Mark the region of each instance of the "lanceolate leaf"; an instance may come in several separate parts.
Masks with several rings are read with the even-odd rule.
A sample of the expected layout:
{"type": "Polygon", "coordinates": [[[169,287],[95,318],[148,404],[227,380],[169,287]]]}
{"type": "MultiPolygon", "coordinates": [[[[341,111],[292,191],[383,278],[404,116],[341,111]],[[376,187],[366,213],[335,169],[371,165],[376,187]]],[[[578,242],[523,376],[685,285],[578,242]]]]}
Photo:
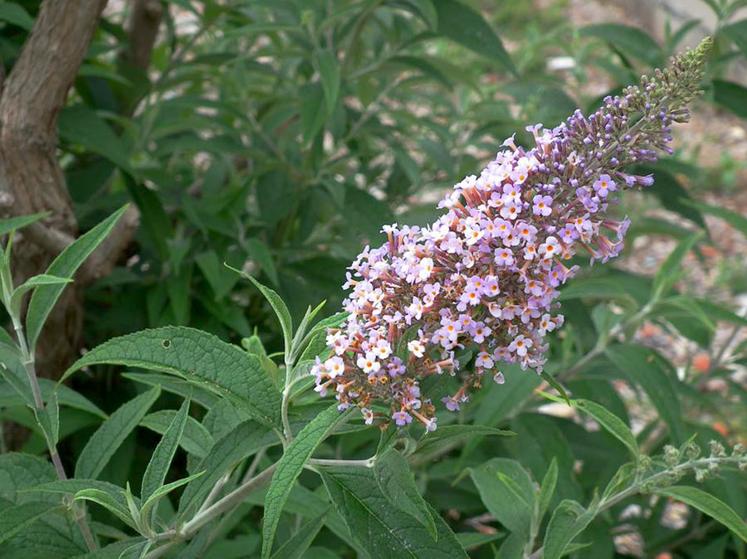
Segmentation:
{"type": "Polygon", "coordinates": [[[422,558],[427,559],[457,559],[468,557],[448,526],[434,510],[428,509],[437,527],[437,540],[413,517],[393,507],[387,498],[382,494],[371,470],[367,468],[347,468],[324,469],[321,473],[326,488],[337,510],[348,525],[352,538],[374,558],[385,559],[422,558]]]}
{"type": "Polygon", "coordinates": [[[91,437],[81,453],[76,464],[75,473],[75,478],[88,478],[95,479],[101,472],[109,460],[125,439],[140,422],[160,394],[160,388],[153,388],[124,404],[107,419],[91,437]]]}
{"type": "Polygon", "coordinates": [[[339,63],[334,53],[328,50],[323,50],[318,53],[317,58],[321,80],[323,90],[328,114],[332,113],[335,107],[340,87],[340,70],[339,63]]]}
{"type": "Polygon", "coordinates": [[[517,74],[516,69],[508,53],[505,49],[501,40],[481,15],[469,6],[457,0],[438,0],[432,3],[436,9],[438,17],[438,33],[447,37],[473,51],[494,60],[504,68],[512,73],[517,74]]]}
{"type": "Polygon", "coordinates": [[[496,519],[510,530],[528,536],[534,508],[535,490],[532,481],[525,469],[517,461],[501,458],[495,458],[478,467],[471,470],[471,476],[479,492],[483,502],[496,519]]]}
{"type": "Polygon", "coordinates": [[[420,439],[416,451],[417,455],[429,455],[442,449],[450,447],[454,448],[475,437],[494,436],[512,436],[516,434],[511,431],[481,425],[461,424],[459,425],[448,425],[440,427],[435,431],[427,433],[420,439]]]}
{"type": "Polygon", "coordinates": [[[544,559],[560,559],[565,553],[572,541],[585,529],[595,516],[593,509],[586,509],[577,502],[570,500],[564,500],[558,506],[553,513],[547,528],[544,541],[544,559]]]}
{"type": "Polygon", "coordinates": [[[556,458],[553,458],[542,482],[538,496],[538,520],[541,520],[548,508],[556,488],[558,476],[558,468],[556,458]]]}
{"type": "Polygon", "coordinates": [[[145,501],[163,484],[180,441],[187,421],[190,401],[186,399],[175,416],[152,455],[145,472],[142,483],[141,499],[145,501]]]}
{"type": "Polygon", "coordinates": [[[672,287],[677,280],[680,274],[678,272],[680,269],[683,259],[696,242],[702,237],[702,231],[682,240],[667,258],[658,270],[655,276],[653,290],[656,297],[660,296],[672,287]]]}
{"type": "MultiPolygon", "coordinates": [[[[126,210],[126,206],[120,209],[73,242],[55,258],[47,269],[46,274],[60,278],[72,278],[76,271],[101,242],[107,237],[122,215],[126,210]]],[[[53,284],[36,287],[29,303],[26,319],[27,338],[30,348],[34,348],[44,323],[65,287],[65,284],[53,284]]]]}
{"type": "Polygon", "coordinates": [[[337,404],[333,404],[314,418],[308,425],[301,430],[285,451],[273,475],[265,500],[265,510],[263,524],[263,540],[262,555],[263,559],[269,558],[271,554],[273,541],[282,510],[297,478],[318,446],[347,415],[338,411],[337,404]]]}
{"type": "MultiPolygon", "coordinates": [[[[179,444],[187,453],[192,454],[199,458],[204,458],[207,454],[214,443],[213,437],[207,429],[200,423],[192,417],[187,416],[184,430],[181,438],[179,444]]],[[[145,427],[159,434],[164,435],[174,420],[177,412],[173,410],[162,410],[146,415],[141,422],[141,426],[145,427]]]]}
{"type": "MultiPolygon", "coordinates": [[[[747,218],[742,214],[732,211],[728,209],[699,202],[697,203],[686,202],[687,204],[695,207],[704,213],[712,215],[725,221],[730,225],[741,232],[747,238],[747,218]]],[[[747,97],[744,101],[747,102],[747,97]]]]}
{"type": "Polygon", "coordinates": [[[60,506],[52,503],[44,502],[29,502],[21,504],[4,507],[0,507],[0,544],[9,539],[50,511],[60,506]]]}
{"type": "Polygon", "coordinates": [[[205,471],[204,475],[196,479],[187,486],[181,497],[179,505],[179,513],[183,516],[194,512],[202,500],[209,492],[212,487],[241,460],[272,444],[279,444],[277,437],[266,427],[251,420],[242,423],[216,441],[205,457],[197,466],[195,471],[205,471]]]}
{"type": "Polygon", "coordinates": [[[280,412],[280,396],[268,377],[263,373],[257,358],[236,346],[224,342],[215,336],[195,329],[184,327],[165,327],[142,331],[112,339],[89,351],[66,371],[63,379],[84,366],[107,363],[138,367],[176,375],[200,387],[221,395],[247,411],[259,421],[269,425],[278,425],[280,412]]]}
{"type": "Polygon", "coordinates": [[[436,524],[431,515],[427,504],[418,490],[412,473],[406,459],[395,449],[391,449],[375,459],[374,472],[375,478],[383,495],[388,499],[393,506],[412,516],[426,528],[434,539],[438,537],[436,524]]]}
{"type": "Polygon", "coordinates": [[[152,386],[160,386],[162,390],[176,394],[185,398],[190,397],[192,401],[207,409],[212,409],[220,400],[218,396],[213,392],[190,383],[182,378],[167,374],[163,374],[151,372],[144,373],[126,372],[122,376],[136,382],[152,386]]]}
{"type": "Polygon", "coordinates": [[[577,407],[591,416],[611,434],[625,445],[636,458],[639,453],[637,442],[629,427],[622,420],[602,406],[589,400],[579,399],[574,402],[577,407]]]}
{"type": "Polygon", "coordinates": [[[147,518],[150,512],[160,499],[176,489],[185,485],[202,476],[206,473],[204,469],[194,474],[159,487],[146,499],[145,498],[141,511],[142,518],[147,518]]]}
{"type": "Polygon", "coordinates": [[[284,544],[272,555],[272,559],[301,559],[306,551],[309,547],[320,530],[324,525],[326,519],[326,515],[319,515],[318,517],[309,521],[304,525],[300,529],[295,535],[284,544]]]}
{"type": "Polygon", "coordinates": [[[636,27],[614,23],[606,23],[602,24],[590,25],[581,30],[582,36],[596,37],[609,43],[625,55],[630,55],[643,60],[653,66],[660,66],[663,59],[663,54],[660,47],[653,38],[644,31],[636,27]]]}
{"type": "Polygon", "coordinates": [[[129,512],[125,496],[124,489],[108,482],[92,479],[80,479],[76,478],[49,482],[29,488],[27,492],[57,495],[72,495],[75,499],[92,501],[106,508],[133,528],[135,524],[129,512]]]}
{"type": "Polygon", "coordinates": [[[667,488],[657,489],[655,492],[661,495],[667,496],[691,506],[710,516],[725,526],[745,542],[747,542],[747,523],[730,507],[725,503],[716,497],[696,487],[684,486],[672,486],[667,488]]]}
{"type": "Polygon", "coordinates": [[[684,442],[686,438],[684,426],[682,422],[682,414],[674,379],[665,371],[658,355],[653,351],[647,348],[632,344],[620,344],[609,347],[606,353],[610,360],[629,378],[643,389],[669,427],[673,438],[678,445],[684,442]]]}
{"type": "Polygon", "coordinates": [[[712,81],[713,91],[713,97],[715,102],[729,110],[741,118],[747,118],[747,88],[737,83],[729,81],[716,79],[712,81]]]}
{"type": "Polygon", "coordinates": [[[7,234],[12,231],[20,229],[42,219],[48,215],[47,213],[39,213],[35,214],[14,217],[0,220],[0,237],[7,234]]]}
{"type": "Polygon", "coordinates": [[[239,270],[233,269],[235,268],[228,267],[252,282],[267,300],[275,312],[280,323],[283,334],[286,354],[291,351],[293,331],[292,319],[289,311],[285,303],[279,295],[273,290],[265,286],[251,276],[239,270]]]}

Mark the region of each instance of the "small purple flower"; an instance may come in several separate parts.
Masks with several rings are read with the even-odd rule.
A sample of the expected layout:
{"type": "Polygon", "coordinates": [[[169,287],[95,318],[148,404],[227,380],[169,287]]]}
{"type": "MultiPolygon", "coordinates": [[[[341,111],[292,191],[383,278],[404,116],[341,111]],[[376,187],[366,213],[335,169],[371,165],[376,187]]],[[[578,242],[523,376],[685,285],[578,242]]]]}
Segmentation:
{"type": "Polygon", "coordinates": [[[455,412],[460,410],[460,404],[458,400],[451,396],[447,396],[442,398],[442,402],[445,406],[448,411],[455,412]]]}
{"type": "Polygon", "coordinates": [[[593,187],[599,197],[606,198],[610,192],[614,192],[616,189],[616,184],[608,174],[602,174],[597,181],[594,182],[593,187]]]}
{"type": "Polygon", "coordinates": [[[392,418],[395,422],[396,425],[402,427],[412,422],[412,416],[408,413],[404,411],[397,411],[392,414],[392,418]]]}
{"type": "Polygon", "coordinates": [[[489,369],[494,366],[494,362],[490,355],[487,352],[483,351],[478,354],[475,363],[476,366],[485,369],[489,369]]]}
{"type": "Polygon", "coordinates": [[[549,216],[552,212],[552,206],[553,200],[551,196],[547,195],[535,195],[533,199],[533,214],[545,217],[549,216]]]}
{"type": "Polygon", "coordinates": [[[513,265],[514,259],[512,251],[506,248],[498,250],[495,254],[494,261],[498,266],[505,267],[513,265]]]}

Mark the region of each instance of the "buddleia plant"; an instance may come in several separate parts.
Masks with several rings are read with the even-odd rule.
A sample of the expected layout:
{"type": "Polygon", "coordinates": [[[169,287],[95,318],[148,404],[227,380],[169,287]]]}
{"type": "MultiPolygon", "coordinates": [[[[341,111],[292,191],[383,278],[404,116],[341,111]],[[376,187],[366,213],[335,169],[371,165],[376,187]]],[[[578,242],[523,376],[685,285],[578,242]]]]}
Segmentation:
{"type": "MultiPolygon", "coordinates": [[[[88,351],[65,373],[62,382],[79,370],[106,364],[129,367],[127,378],[151,387],[107,416],[63,384],[40,383],[34,365],[35,338],[65,283],[119,217],[117,213],[62,254],[46,274],[15,288],[10,273],[10,238],[1,253],[3,301],[17,333],[0,340],[3,378],[34,411],[54,466],[24,454],[0,455],[0,469],[12,483],[0,482],[3,512],[0,554],[28,549],[62,527],[70,534],[70,547],[97,557],[203,557],[214,541],[240,525],[244,503],[263,504],[261,550],[245,549],[264,558],[301,557],[324,526],[363,557],[466,558],[471,539],[458,536],[422,495],[410,469],[448,454],[471,437],[513,435],[493,427],[458,423],[437,427],[437,408],[457,412],[486,382],[507,383],[506,366],[519,365],[527,376],[544,371],[549,337],[564,324],[558,301],[559,290],[578,270],[571,259],[581,256],[602,264],[620,253],[630,221],[613,219],[610,210],[624,190],[655,187],[652,176],[631,173],[628,168],[671,152],[673,125],[689,120],[689,104],[698,94],[710,39],[616,96],[606,98],[601,108],[587,117],[578,111],[552,130],[530,125],[534,146],[525,148],[509,137],[485,169],[458,182],[439,204],[442,214],[428,226],[385,225],[383,246],[366,247],[350,267],[344,288],[350,290],[341,313],[315,322],[321,306],[310,309],[296,325],[280,295],[249,277],[276,312],[283,334],[283,352],[268,355],[258,335],[242,340],[241,347],[188,327],[163,327],[118,337],[88,351]],[[98,479],[119,447],[139,424],[161,434],[139,487],[121,487],[98,479]],[[102,422],[80,452],[72,477],[58,455],[59,406],[76,406],[100,415],[102,422]],[[374,435],[379,428],[380,440],[374,453],[345,457],[352,445],[340,443],[349,433],[374,435]],[[164,390],[185,400],[179,409],[148,413],[164,390]],[[309,518],[275,545],[285,512],[309,518]],[[429,379],[457,379],[455,391],[437,399],[429,379]],[[116,520],[111,526],[90,522],[90,507],[104,507],[116,520]],[[295,486],[304,469],[322,478],[316,492],[295,486]],[[173,460],[180,447],[186,454],[187,475],[175,480],[173,460]],[[21,304],[26,293],[33,293],[24,324],[21,304]]],[[[602,514],[631,497],[674,498],[701,510],[747,542],[745,524],[731,507],[702,489],[678,484],[688,474],[702,481],[727,469],[742,470],[747,463],[743,446],[729,450],[715,442],[705,458],[693,441],[648,455],[624,421],[593,400],[539,393],[577,408],[617,440],[631,457],[588,503],[556,499],[561,476],[569,476],[554,459],[538,484],[518,461],[497,457],[458,474],[455,484],[469,475],[491,516],[508,530],[499,556],[556,559],[583,546],[575,541],[602,514]]],[[[39,217],[2,224],[3,235],[39,217]]]]}

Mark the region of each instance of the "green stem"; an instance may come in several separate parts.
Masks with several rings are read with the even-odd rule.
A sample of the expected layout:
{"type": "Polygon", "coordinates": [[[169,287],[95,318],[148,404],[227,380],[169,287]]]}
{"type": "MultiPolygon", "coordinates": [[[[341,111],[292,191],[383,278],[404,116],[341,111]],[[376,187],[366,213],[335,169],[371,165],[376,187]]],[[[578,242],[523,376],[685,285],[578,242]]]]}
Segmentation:
{"type": "MultiPolygon", "coordinates": [[[[733,463],[740,464],[745,458],[736,456],[728,457],[713,457],[691,460],[665,469],[661,471],[643,478],[636,479],[630,486],[619,492],[601,500],[596,507],[595,512],[596,516],[628,498],[640,493],[647,493],[651,487],[668,480],[673,477],[682,475],[690,470],[705,469],[714,464],[720,465],[733,463]]],[[[526,557],[530,559],[541,559],[544,547],[541,547],[526,557]]]]}
{"type": "MultiPolygon", "coordinates": [[[[21,353],[24,366],[32,391],[35,409],[39,413],[45,412],[45,407],[35,368],[34,354],[30,351],[20,319],[12,314],[11,318],[21,353]]],[[[96,551],[98,547],[86,519],[85,507],[79,503],[73,503],[72,512],[75,521],[78,525],[89,551],[96,551]]],[[[55,441],[50,438],[51,434],[42,429],[47,447],[58,478],[63,481],[68,479],[64,466],[57,450],[55,441]]]]}
{"type": "Polygon", "coordinates": [[[191,520],[184,524],[178,532],[178,536],[182,539],[187,539],[191,537],[202,527],[225,512],[230,510],[240,503],[250,494],[257,489],[269,482],[277,466],[277,463],[265,469],[259,474],[245,482],[237,488],[209,507],[194,516],[191,520]]]}

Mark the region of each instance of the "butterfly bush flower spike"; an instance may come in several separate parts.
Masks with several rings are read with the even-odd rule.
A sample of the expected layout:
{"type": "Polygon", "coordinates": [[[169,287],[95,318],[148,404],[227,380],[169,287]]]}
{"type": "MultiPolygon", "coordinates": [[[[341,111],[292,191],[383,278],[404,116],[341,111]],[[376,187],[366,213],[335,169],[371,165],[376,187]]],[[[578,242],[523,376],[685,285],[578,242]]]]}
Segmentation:
{"type": "Polygon", "coordinates": [[[671,125],[689,120],[688,104],[698,93],[704,58],[710,44],[707,39],[697,48],[673,59],[669,67],[641,80],[640,86],[627,87],[619,97],[607,97],[599,110],[586,117],[578,110],[552,131],[537,125],[526,128],[534,137],[534,148],[517,147],[513,137],[506,140],[493,161],[478,175],[467,176],[438,204],[445,212],[428,227],[390,225],[383,229],[387,241],[378,248],[366,247],[350,267],[344,288],[351,290],[343,305],[350,316],[341,328],[328,330],[327,342],[332,356],[312,368],[319,394],[334,393],[342,410],[357,405],[369,425],[377,417],[403,427],[417,420],[429,430],[436,429],[435,404],[421,392],[421,380],[434,375],[455,375],[461,387],[439,403],[454,412],[489,378],[502,385],[504,378],[498,367],[504,362],[541,372],[547,350],[546,335],[563,325],[563,316],[557,313],[559,289],[577,270],[567,262],[576,254],[586,254],[593,261],[604,262],[620,254],[629,220],[612,220],[606,213],[617,195],[626,188],[652,185],[653,177],[630,174],[624,170],[632,164],[655,161],[659,153],[671,153],[671,125]],[[457,356],[465,354],[468,349],[475,358],[461,369],[457,356]],[[387,414],[371,411],[382,404],[390,408],[387,414]]]}

